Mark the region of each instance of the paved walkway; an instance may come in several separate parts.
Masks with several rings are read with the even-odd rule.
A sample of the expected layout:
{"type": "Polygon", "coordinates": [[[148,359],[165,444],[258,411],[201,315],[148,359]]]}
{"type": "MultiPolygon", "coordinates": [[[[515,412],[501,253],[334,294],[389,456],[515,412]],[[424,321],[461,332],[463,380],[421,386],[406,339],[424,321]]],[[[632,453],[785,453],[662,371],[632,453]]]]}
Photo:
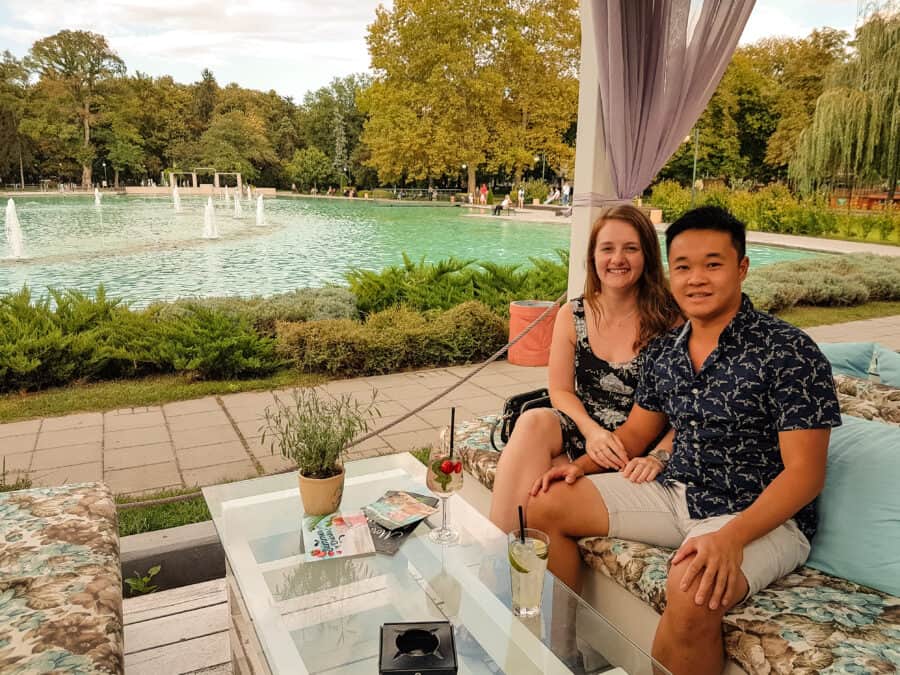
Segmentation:
{"type": "MultiPolygon", "coordinates": [[[[260,443],[262,413],[282,392],[256,392],[203,398],[151,407],[76,414],[0,425],[0,454],[6,462],[7,480],[14,480],[17,474],[28,473],[36,487],[83,481],[105,480],[116,494],[139,494],[164,489],[217,483],[248,478],[289,468],[292,464],[260,443]]],[[[500,411],[506,396],[546,385],[546,369],[515,366],[504,361],[495,363],[439,401],[409,419],[352,449],[352,459],[411,450],[437,443],[440,429],[449,423],[449,408],[456,405],[458,421],[500,411]]],[[[319,387],[329,394],[351,393],[365,401],[377,389],[381,417],[377,419],[375,429],[409,411],[470,372],[472,367],[465,366],[335,381],[319,387]]],[[[900,315],[891,317],[813,328],[808,332],[821,342],[876,341],[900,351],[900,315]]]]}

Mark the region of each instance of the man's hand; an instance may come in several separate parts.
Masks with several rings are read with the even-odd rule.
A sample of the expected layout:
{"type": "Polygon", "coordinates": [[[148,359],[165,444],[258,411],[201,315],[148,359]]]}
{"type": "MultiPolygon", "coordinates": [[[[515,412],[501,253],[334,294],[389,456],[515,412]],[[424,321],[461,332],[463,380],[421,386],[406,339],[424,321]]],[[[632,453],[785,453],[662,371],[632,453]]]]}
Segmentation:
{"type": "Polygon", "coordinates": [[[694,600],[697,605],[708,604],[710,610],[716,610],[721,606],[729,606],[741,599],[734,596],[742,574],[741,565],[743,558],[743,543],[718,531],[712,533],[690,538],[683,543],[672,559],[673,566],[689,557],[694,556],[681,580],[681,591],[687,591],[695,579],[703,573],[694,600]]]}
{"type": "Polygon", "coordinates": [[[654,480],[664,467],[662,463],[654,457],[646,456],[642,456],[630,460],[622,471],[622,475],[634,483],[639,483],[648,482],[654,480]]]}
{"type": "Polygon", "coordinates": [[[541,491],[546,492],[552,482],[563,480],[568,484],[572,484],[579,478],[585,475],[583,469],[574,463],[568,463],[551,468],[535,481],[530,491],[530,496],[535,496],[541,491]]]}
{"type": "Polygon", "coordinates": [[[599,467],[615,470],[623,470],[629,461],[629,457],[621,440],[613,433],[598,425],[590,434],[585,436],[585,443],[586,453],[599,467]]]}

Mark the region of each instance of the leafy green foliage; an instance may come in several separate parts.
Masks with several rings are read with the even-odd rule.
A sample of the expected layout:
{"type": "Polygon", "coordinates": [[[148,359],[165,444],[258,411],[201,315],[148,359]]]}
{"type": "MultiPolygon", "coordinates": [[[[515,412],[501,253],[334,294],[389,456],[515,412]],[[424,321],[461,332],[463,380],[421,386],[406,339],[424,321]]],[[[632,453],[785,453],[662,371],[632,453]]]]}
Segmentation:
{"type": "Polygon", "coordinates": [[[314,388],[301,388],[293,391],[289,403],[277,397],[275,404],[266,409],[262,443],[270,442],[273,450],[277,447],[283,456],[294,461],[302,475],[311,478],[326,478],[336,475],[341,471],[344,452],[350,442],[360,434],[368,430],[370,420],[379,413],[375,402],[376,392],[368,403],[362,403],[350,394],[343,394],[334,399],[327,394],[320,395],[314,388]]]}
{"type": "Polygon", "coordinates": [[[158,310],[132,311],[117,300],[108,298],[101,286],[93,297],[74,291],[51,291],[49,296],[34,298],[27,288],[0,297],[0,391],[35,390],[79,380],[93,380],[172,372],[188,373],[200,379],[249,376],[271,372],[279,365],[272,338],[258,335],[247,319],[200,306],[188,306],[183,313],[166,318],[158,310]]]}
{"type": "Polygon", "coordinates": [[[315,147],[311,147],[296,151],[286,169],[288,178],[302,191],[306,191],[313,187],[317,188],[336,181],[334,166],[325,153],[315,147]]]}
{"type": "Polygon", "coordinates": [[[404,265],[392,266],[378,272],[356,268],[346,275],[351,292],[356,296],[358,309],[364,315],[402,304],[415,310],[448,309],[468,300],[477,300],[504,316],[508,316],[508,306],[511,301],[526,299],[554,300],[567,288],[568,252],[558,249],[559,262],[532,257],[531,268],[451,258],[434,263],[414,262],[404,254],[404,265]]]}
{"type": "Polygon", "coordinates": [[[134,576],[123,578],[123,582],[128,586],[129,595],[133,597],[154,592],[158,590],[158,586],[151,584],[151,580],[161,571],[161,565],[153,565],[143,576],[138,572],[133,572],[134,576]]]}
{"type": "Polygon", "coordinates": [[[303,324],[283,323],[278,325],[278,353],[294,362],[302,372],[355,376],[389,373],[404,369],[420,368],[479,361],[488,357],[506,342],[506,322],[482,304],[469,301],[444,312],[419,313],[403,306],[391,308],[370,315],[364,323],[347,320],[318,321],[303,324]]]}

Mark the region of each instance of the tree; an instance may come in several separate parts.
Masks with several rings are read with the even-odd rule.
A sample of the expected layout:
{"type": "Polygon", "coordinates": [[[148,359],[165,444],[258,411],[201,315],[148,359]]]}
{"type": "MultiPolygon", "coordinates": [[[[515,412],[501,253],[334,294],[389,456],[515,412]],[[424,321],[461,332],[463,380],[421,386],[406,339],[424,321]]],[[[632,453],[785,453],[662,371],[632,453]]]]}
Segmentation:
{"type": "Polygon", "coordinates": [[[800,135],[799,148],[790,166],[790,175],[805,191],[845,176],[860,185],[886,183],[889,204],[895,195],[900,165],[900,13],[877,13],[858,29],[852,45],[854,49],[846,62],[838,63],[831,72],[826,89],[817,102],[812,122],[800,135]]]}
{"type": "Polygon", "coordinates": [[[209,128],[202,136],[199,143],[200,161],[206,165],[214,166],[219,170],[230,170],[239,171],[248,180],[254,180],[258,177],[261,166],[278,161],[265,134],[265,125],[257,116],[235,110],[214,117],[209,128]]]}
{"type": "Polygon", "coordinates": [[[25,139],[19,128],[27,104],[28,82],[28,71],[24,63],[18,60],[8,51],[4,51],[0,63],[0,176],[17,166],[21,185],[25,184],[24,159],[26,154],[25,139]]]}
{"type": "Polygon", "coordinates": [[[555,0],[545,3],[523,0],[488,3],[471,0],[446,3],[435,0],[396,0],[391,10],[379,7],[367,38],[375,79],[362,98],[361,107],[369,115],[362,138],[370,153],[369,164],[378,170],[382,180],[431,179],[446,175],[457,177],[465,164],[470,192],[475,190],[477,168],[496,169],[502,166],[513,173],[532,163],[535,153],[560,154],[558,140],[575,117],[574,72],[577,59],[571,45],[577,37],[575,0],[555,0]],[[560,77],[572,80],[566,88],[557,86],[560,77]]]}
{"type": "Polygon", "coordinates": [[[101,93],[103,85],[110,79],[125,73],[125,63],[111,50],[104,36],[90,32],[64,30],[54,35],[34,42],[30,54],[30,61],[42,78],[59,82],[69,94],[71,111],[79,118],[83,132],[82,143],[77,158],[82,167],[82,186],[89,187],[92,181],[92,161],[95,155],[95,149],[91,141],[91,126],[97,115],[102,98],[101,93]]]}
{"type": "Polygon", "coordinates": [[[212,72],[205,67],[201,73],[201,80],[192,86],[193,104],[193,112],[195,123],[195,128],[199,130],[208,128],[212,119],[213,113],[216,107],[219,91],[218,85],[212,72]]]}
{"type": "Polygon", "coordinates": [[[292,159],[288,164],[286,168],[289,179],[296,184],[299,189],[304,191],[314,186],[318,189],[319,185],[334,181],[334,172],[332,162],[325,153],[315,147],[295,151],[292,159]]]}

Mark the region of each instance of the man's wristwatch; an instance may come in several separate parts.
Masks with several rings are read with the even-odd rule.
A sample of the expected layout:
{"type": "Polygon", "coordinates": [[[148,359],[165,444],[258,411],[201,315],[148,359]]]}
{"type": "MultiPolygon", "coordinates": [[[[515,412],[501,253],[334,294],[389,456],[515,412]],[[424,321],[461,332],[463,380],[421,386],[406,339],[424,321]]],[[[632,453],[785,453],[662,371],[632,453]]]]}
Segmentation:
{"type": "Polygon", "coordinates": [[[648,453],[648,456],[652,457],[658,461],[662,464],[663,468],[665,468],[669,461],[671,457],[671,451],[667,449],[661,448],[656,448],[648,453]]]}

